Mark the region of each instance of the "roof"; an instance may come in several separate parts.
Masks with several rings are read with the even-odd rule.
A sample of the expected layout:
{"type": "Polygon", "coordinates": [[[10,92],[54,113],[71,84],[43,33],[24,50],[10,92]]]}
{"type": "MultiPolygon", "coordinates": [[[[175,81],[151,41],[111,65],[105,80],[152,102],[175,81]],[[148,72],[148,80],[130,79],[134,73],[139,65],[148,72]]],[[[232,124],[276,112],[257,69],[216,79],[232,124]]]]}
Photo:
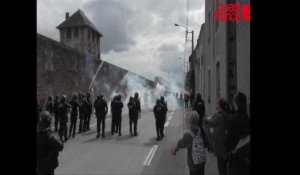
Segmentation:
{"type": "Polygon", "coordinates": [[[98,30],[94,24],[87,18],[83,11],[79,9],[77,12],[76,12],[71,16],[59,25],[56,27],[59,29],[67,28],[72,27],[79,27],[77,26],[84,27],[89,27],[96,32],[102,36],[103,36],[98,30]]]}

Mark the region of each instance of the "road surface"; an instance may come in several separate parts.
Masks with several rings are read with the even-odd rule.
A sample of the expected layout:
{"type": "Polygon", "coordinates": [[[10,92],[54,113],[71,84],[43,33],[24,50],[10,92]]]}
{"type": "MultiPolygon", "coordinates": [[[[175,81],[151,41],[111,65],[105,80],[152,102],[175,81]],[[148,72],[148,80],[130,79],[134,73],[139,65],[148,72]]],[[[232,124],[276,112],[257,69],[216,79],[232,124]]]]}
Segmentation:
{"type": "MultiPolygon", "coordinates": [[[[165,133],[166,137],[161,141],[156,141],[155,119],[152,110],[148,109],[142,111],[142,116],[138,123],[138,129],[139,135],[136,137],[130,136],[129,129],[129,123],[128,114],[123,114],[122,119],[122,136],[114,135],[110,134],[111,122],[110,115],[106,118],[105,138],[100,137],[96,140],[96,119],[92,116],[91,123],[91,131],[84,133],[78,134],[78,127],[77,125],[75,138],[70,138],[64,145],[64,150],[59,155],[59,167],[56,168],[55,173],[56,175],[64,174],[83,175],[87,174],[91,175],[106,174],[176,174],[189,174],[188,169],[185,149],[180,150],[176,156],[171,155],[170,150],[182,136],[183,132],[187,127],[186,121],[182,118],[185,112],[182,108],[170,109],[167,115],[167,120],[165,126],[165,133]]],[[[217,171],[216,158],[211,153],[207,153],[206,175],[218,175],[217,171]]]]}

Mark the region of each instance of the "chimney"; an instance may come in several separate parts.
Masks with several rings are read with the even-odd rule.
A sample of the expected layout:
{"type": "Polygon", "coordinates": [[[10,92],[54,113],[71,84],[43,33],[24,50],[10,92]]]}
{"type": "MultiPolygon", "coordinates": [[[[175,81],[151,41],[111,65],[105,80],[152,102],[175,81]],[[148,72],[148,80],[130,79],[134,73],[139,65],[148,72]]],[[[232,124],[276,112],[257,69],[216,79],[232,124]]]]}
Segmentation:
{"type": "Polygon", "coordinates": [[[70,13],[66,12],[66,21],[69,17],[69,14],[70,13]]]}

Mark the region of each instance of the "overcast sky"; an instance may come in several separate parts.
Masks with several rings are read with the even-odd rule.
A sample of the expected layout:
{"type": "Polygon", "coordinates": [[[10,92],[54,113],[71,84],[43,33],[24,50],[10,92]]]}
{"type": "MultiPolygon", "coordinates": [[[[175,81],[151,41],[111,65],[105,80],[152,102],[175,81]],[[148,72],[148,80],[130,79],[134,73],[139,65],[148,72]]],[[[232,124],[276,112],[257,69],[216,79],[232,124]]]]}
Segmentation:
{"type": "MultiPolygon", "coordinates": [[[[189,40],[185,46],[185,29],[182,27],[175,27],[173,23],[177,23],[183,26],[187,25],[186,20],[188,15],[188,26],[190,31],[194,29],[194,46],[196,46],[196,42],[199,34],[201,25],[205,20],[205,0],[189,0],[189,15],[187,12],[187,0],[37,0],[37,32],[55,40],[59,41],[59,30],[55,28],[65,20],[65,13],[69,12],[70,16],[80,8],[85,14],[95,25],[103,35],[101,39],[101,45],[102,59],[113,64],[151,79],[155,76],[160,76],[167,79],[173,78],[178,82],[182,81],[183,73],[183,59],[179,59],[179,57],[188,59],[188,57],[191,53],[191,43],[189,40]],[[171,78],[169,74],[173,74],[171,78]]],[[[190,34],[187,38],[191,38],[190,34]]]]}

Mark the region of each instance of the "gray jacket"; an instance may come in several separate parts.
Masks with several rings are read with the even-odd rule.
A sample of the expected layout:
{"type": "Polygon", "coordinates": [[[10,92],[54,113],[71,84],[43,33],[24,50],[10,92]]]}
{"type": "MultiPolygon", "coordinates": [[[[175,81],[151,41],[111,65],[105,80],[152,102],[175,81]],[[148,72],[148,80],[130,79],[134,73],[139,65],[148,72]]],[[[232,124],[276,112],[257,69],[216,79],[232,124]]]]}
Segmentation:
{"type": "Polygon", "coordinates": [[[227,114],[219,112],[213,116],[211,120],[207,121],[206,123],[209,127],[213,127],[213,133],[212,142],[214,153],[217,157],[227,158],[227,151],[225,147],[226,131],[224,116],[222,116],[227,114]]]}

